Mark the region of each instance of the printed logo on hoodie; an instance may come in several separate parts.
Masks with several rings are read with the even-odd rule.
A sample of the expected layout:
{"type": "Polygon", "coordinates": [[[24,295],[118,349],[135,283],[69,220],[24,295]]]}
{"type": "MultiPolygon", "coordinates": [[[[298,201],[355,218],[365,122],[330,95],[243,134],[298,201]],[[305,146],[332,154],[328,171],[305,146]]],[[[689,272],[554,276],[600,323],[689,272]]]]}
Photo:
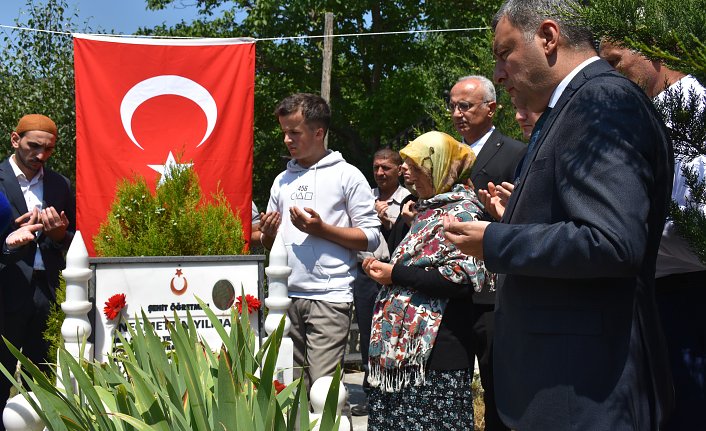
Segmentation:
{"type": "Polygon", "coordinates": [[[300,185],[297,189],[297,190],[292,193],[290,197],[291,200],[304,200],[309,201],[313,200],[313,193],[308,191],[308,185],[300,185]]]}

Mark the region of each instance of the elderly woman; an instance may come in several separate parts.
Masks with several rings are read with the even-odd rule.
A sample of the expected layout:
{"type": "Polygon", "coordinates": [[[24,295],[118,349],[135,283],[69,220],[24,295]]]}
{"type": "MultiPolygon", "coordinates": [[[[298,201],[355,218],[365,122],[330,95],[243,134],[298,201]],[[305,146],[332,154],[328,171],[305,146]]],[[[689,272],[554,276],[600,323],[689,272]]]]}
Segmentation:
{"type": "Polygon", "coordinates": [[[417,211],[409,232],[395,250],[389,264],[368,258],[362,263],[366,273],[382,285],[375,307],[369,353],[369,381],[371,385],[369,430],[431,429],[442,430],[473,430],[473,411],[471,385],[474,364],[473,353],[468,325],[472,293],[489,281],[483,263],[465,255],[444,238],[442,219],[445,214],[463,221],[478,220],[482,213],[482,207],[470,185],[469,173],[475,158],[469,147],[440,132],[429,132],[419,137],[400,151],[405,163],[405,182],[413,185],[413,193],[418,196],[417,211]]]}

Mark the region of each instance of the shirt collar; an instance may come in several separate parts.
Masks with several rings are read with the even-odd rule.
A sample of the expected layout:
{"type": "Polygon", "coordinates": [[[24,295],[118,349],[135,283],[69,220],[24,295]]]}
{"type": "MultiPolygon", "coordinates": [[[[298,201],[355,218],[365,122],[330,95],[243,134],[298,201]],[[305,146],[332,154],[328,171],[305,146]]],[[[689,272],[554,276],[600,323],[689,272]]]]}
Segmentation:
{"type": "MultiPolygon", "coordinates": [[[[403,199],[409,194],[408,190],[404,187],[398,184],[397,188],[386,202],[392,202],[400,204],[403,199]]],[[[380,191],[378,187],[372,189],[373,196],[378,200],[380,196],[380,191]]]]}
{"type": "MultiPolygon", "coordinates": [[[[682,95],[687,94],[691,91],[695,91],[698,96],[702,97],[705,91],[706,91],[692,75],[686,75],[673,83],[666,89],[661,92],[652,99],[664,103],[668,93],[680,92],[682,95]]],[[[687,97],[684,101],[686,101],[687,97]]]]}
{"type": "Polygon", "coordinates": [[[559,84],[555,89],[551,97],[549,103],[547,107],[554,108],[559,99],[568,85],[575,76],[583,69],[595,61],[599,60],[599,56],[594,56],[584,61],[571,71],[559,84]]]}
{"type": "Polygon", "coordinates": [[[486,133],[473,143],[468,143],[471,148],[474,149],[478,146],[482,147],[489,138],[489,137],[493,132],[495,130],[495,126],[493,125],[486,133]]]}
{"type": "Polygon", "coordinates": [[[398,185],[398,187],[391,197],[391,200],[397,203],[398,204],[400,204],[403,199],[409,194],[406,188],[405,188],[400,185],[398,185]]]}
{"type": "Polygon", "coordinates": [[[9,157],[9,161],[14,173],[16,178],[21,179],[30,183],[31,184],[39,182],[43,179],[43,167],[41,167],[37,174],[30,180],[27,179],[25,174],[22,171],[17,164],[15,160],[15,154],[13,154],[9,157]]]}

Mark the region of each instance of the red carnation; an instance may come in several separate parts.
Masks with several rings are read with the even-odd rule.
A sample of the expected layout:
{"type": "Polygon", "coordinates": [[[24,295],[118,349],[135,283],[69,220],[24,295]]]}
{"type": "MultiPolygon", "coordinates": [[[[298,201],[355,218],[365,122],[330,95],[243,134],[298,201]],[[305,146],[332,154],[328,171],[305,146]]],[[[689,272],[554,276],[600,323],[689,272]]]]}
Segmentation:
{"type": "Polygon", "coordinates": [[[274,387],[277,394],[281,393],[280,392],[286,388],[286,385],[282,383],[275,379],[273,382],[274,387]]]}
{"type": "MultiPolygon", "coordinates": [[[[255,297],[249,294],[245,295],[245,302],[247,303],[248,313],[251,314],[255,311],[260,309],[261,305],[261,301],[260,301],[255,297]]],[[[239,313],[242,313],[242,296],[238,296],[236,302],[237,308],[239,313]]]]}
{"type": "Polygon", "coordinates": [[[113,320],[120,314],[122,310],[126,305],[125,294],[115,294],[109,298],[107,302],[105,302],[104,313],[108,320],[113,320]]]}

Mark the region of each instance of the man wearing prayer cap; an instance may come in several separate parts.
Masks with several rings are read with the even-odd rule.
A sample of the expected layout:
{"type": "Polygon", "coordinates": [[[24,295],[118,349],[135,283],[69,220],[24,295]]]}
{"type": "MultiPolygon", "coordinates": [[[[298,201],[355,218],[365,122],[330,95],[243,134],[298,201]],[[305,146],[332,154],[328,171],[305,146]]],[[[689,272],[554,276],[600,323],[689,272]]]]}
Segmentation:
{"type": "MultiPolygon", "coordinates": [[[[51,304],[56,300],[56,290],[59,286],[59,273],[65,266],[65,255],[75,232],[75,197],[68,178],[45,167],[47,161],[55,150],[58,133],[56,124],[48,117],[37,113],[23,116],[9,136],[14,153],[0,164],[0,192],[6,196],[10,204],[13,222],[0,235],[0,285],[3,295],[0,311],[5,324],[1,334],[43,370],[47,370],[46,361],[49,346],[43,337],[51,304]],[[18,243],[8,234],[21,227],[33,226],[41,224],[34,241],[18,243]]],[[[4,343],[0,343],[0,360],[7,369],[13,370],[17,362],[4,343]]],[[[5,377],[0,377],[0,408],[4,408],[11,384],[5,377]]],[[[0,431],[5,429],[0,422],[0,431]]]]}

